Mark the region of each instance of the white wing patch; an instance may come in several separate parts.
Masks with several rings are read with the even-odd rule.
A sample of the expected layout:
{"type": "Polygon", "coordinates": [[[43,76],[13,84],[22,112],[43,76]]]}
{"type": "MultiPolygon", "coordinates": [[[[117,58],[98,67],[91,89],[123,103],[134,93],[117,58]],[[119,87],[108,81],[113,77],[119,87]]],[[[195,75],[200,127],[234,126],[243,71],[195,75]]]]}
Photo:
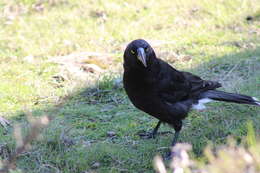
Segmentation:
{"type": "Polygon", "coordinates": [[[202,110],[206,108],[206,106],[204,104],[208,103],[214,100],[207,98],[202,98],[204,99],[200,99],[198,102],[198,104],[196,104],[192,105],[192,108],[198,110],[202,110]]]}

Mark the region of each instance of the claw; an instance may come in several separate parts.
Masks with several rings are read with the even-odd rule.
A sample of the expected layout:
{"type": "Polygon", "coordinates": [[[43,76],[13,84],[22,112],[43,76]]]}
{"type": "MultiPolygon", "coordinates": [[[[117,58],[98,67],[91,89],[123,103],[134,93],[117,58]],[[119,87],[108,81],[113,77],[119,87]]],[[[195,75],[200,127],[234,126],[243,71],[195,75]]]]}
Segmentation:
{"type": "Polygon", "coordinates": [[[139,136],[145,139],[148,139],[155,138],[156,135],[161,124],[161,121],[159,121],[156,126],[153,130],[153,131],[148,133],[144,132],[145,133],[139,133],[139,136]]]}
{"type": "Polygon", "coordinates": [[[165,161],[172,160],[173,156],[174,158],[174,153],[170,152],[167,152],[165,156],[163,157],[165,161]]]}
{"type": "Polygon", "coordinates": [[[148,132],[143,132],[145,133],[140,133],[138,134],[141,138],[146,139],[154,139],[155,138],[155,134],[154,134],[150,132],[146,133],[148,132]]]}

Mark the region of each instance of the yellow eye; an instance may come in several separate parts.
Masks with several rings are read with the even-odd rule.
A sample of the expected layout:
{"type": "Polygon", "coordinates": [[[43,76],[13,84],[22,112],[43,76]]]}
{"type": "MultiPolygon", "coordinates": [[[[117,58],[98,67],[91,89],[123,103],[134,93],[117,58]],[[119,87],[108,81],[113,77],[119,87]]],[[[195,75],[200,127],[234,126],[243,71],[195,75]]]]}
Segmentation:
{"type": "Polygon", "coordinates": [[[130,53],[134,55],[135,53],[133,50],[129,51],[132,52],[130,53]]]}

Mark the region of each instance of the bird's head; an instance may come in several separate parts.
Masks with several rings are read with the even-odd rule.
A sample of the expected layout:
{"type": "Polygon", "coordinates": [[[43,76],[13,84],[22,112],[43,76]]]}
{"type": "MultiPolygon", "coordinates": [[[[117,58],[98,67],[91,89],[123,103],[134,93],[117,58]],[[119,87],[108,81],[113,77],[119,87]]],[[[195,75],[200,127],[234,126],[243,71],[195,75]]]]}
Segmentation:
{"type": "Polygon", "coordinates": [[[137,39],[129,43],[126,48],[124,54],[124,61],[125,65],[137,67],[146,68],[150,66],[153,61],[156,57],[155,53],[153,49],[145,40],[141,39],[137,39]]]}

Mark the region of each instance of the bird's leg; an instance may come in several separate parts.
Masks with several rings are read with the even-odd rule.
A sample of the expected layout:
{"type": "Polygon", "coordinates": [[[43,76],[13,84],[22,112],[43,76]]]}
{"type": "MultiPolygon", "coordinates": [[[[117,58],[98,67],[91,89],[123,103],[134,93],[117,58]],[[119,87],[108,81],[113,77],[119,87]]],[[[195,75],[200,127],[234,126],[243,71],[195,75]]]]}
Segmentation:
{"type": "Polygon", "coordinates": [[[177,142],[177,141],[179,137],[180,131],[176,131],[174,135],[174,137],[172,141],[171,147],[174,147],[177,142]]]}
{"type": "MultiPolygon", "coordinates": [[[[175,131],[175,133],[171,144],[171,148],[174,147],[177,142],[178,138],[179,138],[180,130],[179,131],[175,131]]],[[[167,153],[165,157],[165,160],[169,160],[173,157],[173,153],[171,151],[167,153]]]]}
{"type": "Polygon", "coordinates": [[[153,130],[149,135],[148,138],[155,138],[156,135],[161,124],[161,121],[159,121],[156,126],[153,130]]]}
{"type": "Polygon", "coordinates": [[[147,133],[143,134],[139,134],[140,136],[146,139],[155,138],[156,135],[161,124],[161,121],[159,121],[156,126],[153,130],[152,132],[147,133]]]}

